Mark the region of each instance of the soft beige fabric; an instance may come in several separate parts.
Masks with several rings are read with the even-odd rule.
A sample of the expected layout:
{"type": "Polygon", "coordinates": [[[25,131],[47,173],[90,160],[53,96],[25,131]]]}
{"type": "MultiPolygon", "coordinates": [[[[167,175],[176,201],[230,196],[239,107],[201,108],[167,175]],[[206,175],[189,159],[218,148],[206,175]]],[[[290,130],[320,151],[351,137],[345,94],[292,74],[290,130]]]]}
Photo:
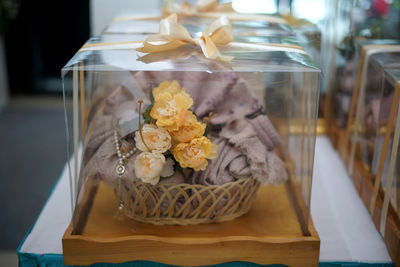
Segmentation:
{"type": "MultiPolygon", "coordinates": [[[[189,169],[179,170],[173,177],[166,179],[161,179],[161,183],[175,183],[179,182],[196,183],[208,185],[215,184],[222,184],[242,178],[254,178],[264,184],[278,184],[286,179],[287,175],[282,161],[274,154],[273,149],[280,144],[280,137],[267,117],[263,112],[262,107],[257,98],[244,80],[240,78],[233,72],[224,72],[211,74],[202,72],[139,72],[133,76],[140,87],[135,89],[144,91],[145,95],[149,95],[150,89],[156,86],[164,80],[178,80],[183,85],[194,100],[193,110],[200,119],[207,117],[211,111],[214,115],[211,120],[212,130],[210,137],[213,143],[218,145],[218,157],[210,161],[205,171],[195,172],[189,169]]],[[[118,162],[113,134],[115,126],[118,122],[130,120],[129,116],[137,116],[137,101],[126,87],[119,86],[105,99],[103,111],[92,119],[85,141],[84,164],[82,175],[88,177],[99,176],[110,185],[114,185],[118,177],[115,170],[118,162]]],[[[126,170],[122,178],[130,183],[136,179],[133,167],[136,153],[125,166],[126,170]]],[[[134,147],[134,141],[131,134],[123,134],[122,147],[129,149],[134,147]]],[[[143,99],[148,103],[149,99],[143,99]]]]}

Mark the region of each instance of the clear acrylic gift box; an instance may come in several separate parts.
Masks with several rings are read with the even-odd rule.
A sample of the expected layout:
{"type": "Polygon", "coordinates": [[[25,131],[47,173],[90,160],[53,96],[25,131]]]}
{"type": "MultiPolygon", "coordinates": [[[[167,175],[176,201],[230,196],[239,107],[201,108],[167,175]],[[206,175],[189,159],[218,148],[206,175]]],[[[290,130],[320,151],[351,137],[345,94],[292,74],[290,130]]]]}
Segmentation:
{"type": "Polygon", "coordinates": [[[382,96],[384,88],[384,70],[388,68],[400,67],[400,45],[396,45],[396,41],[384,40],[369,40],[359,42],[357,57],[359,62],[354,84],[355,88],[352,95],[349,113],[350,117],[348,122],[347,129],[348,141],[343,144],[347,147],[342,148],[349,154],[349,172],[353,173],[354,161],[360,161],[364,169],[376,176],[376,160],[374,160],[380,150],[375,151],[374,143],[378,133],[378,116],[381,104],[383,100],[382,96]]]}
{"type": "MultiPolygon", "coordinates": [[[[233,57],[230,62],[206,58],[199,47],[188,45],[173,50],[155,53],[143,53],[136,50],[148,35],[103,35],[90,39],[62,70],[62,75],[67,106],[66,110],[67,118],[74,126],[69,132],[69,138],[74,148],[71,176],[74,208],[72,223],[64,238],[64,258],[66,264],[94,263],[100,259],[79,261],[76,257],[77,252],[82,259],[88,256],[91,246],[79,249],[72,245],[77,239],[93,241],[93,248],[98,245],[97,238],[115,238],[127,235],[135,241],[132,246],[142,244],[137,242],[139,236],[145,239],[150,236],[169,239],[174,233],[198,244],[198,238],[210,238],[216,242],[220,237],[249,238],[300,237],[312,243],[309,255],[315,265],[318,261],[319,238],[310,223],[310,205],[320,73],[303,49],[283,43],[274,45],[238,42],[218,47],[222,55],[233,57]]],[[[137,259],[157,260],[157,256],[144,256],[122,247],[130,260],[137,259]]],[[[265,256],[258,256],[250,260],[262,264],[265,256]]],[[[177,256],[173,264],[182,264],[177,256]]],[[[103,261],[111,260],[103,255],[103,261]]]]}
{"type": "MultiPolygon", "coordinates": [[[[366,90],[365,96],[361,95],[359,108],[357,110],[359,116],[356,116],[355,121],[354,133],[352,137],[352,143],[355,153],[352,161],[351,172],[355,187],[369,212],[375,225],[382,236],[387,246],[389,254],[395,263],[397,264],[400,235],[398,222],[399,218],[399,156],[398,151],[399,147],[400,125],[399,105],[400,103],[400,68],[385,68],[376,73],[381,79],[380,86],[371,91],[366,90]]],[[[371,73],[367,79],[370,79],[371,73]]]]}
{"type": "Polygon", "coordinates": [[[327,131],[335,147],[343,147],[342,141],[344,134],[344,130],[347,126],[348,119],[358,64],[357,42],[364,39],[376,40],[385,39],[398,39],[399,35],[398,26],[400,22],[398,12],[394,3],[382,3],[386,7],[382,9],[377,6],[375,2],[366,3],[365,1],[332,1],[332,8],[333,12],[331,16],[336,19],[330,22],[331,26],[332,37],[334,42],[332,49],[330,64],[328,69],[326,81],[324,83],[327,89],[327,98],[324,111],[324,115],[328,123],[327,131]]]}
{"type": "Polygon", "coordinates": [[[397,207],[397,194],[396,169],[398,165],[396,151],[397,145],[396,128],[398,128],[398,112],[400,87],[399,88],[400,48],[398,41],[390,40],[363,40],[358,42],[356,57],[358,64],[354,79],[354,88],[352,92],[351,100],[348,104],[349,108],[347,124],[342,137],[339,141],[339,153],[342,157],[353,180],[356,189],[370,213],[377,228],[381,233],[387,245],[389,253],[395,262],[398,257],[398,246],[400,238],[398,222],[399,218],[397,207]]]}

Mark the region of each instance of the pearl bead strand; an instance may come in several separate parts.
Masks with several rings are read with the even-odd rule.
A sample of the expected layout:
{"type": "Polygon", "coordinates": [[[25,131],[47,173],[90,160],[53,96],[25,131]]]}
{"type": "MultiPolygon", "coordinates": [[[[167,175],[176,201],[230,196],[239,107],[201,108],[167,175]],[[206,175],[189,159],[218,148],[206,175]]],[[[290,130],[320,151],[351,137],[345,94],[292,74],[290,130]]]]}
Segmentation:
{"type": "Polygon", "coordinates": [[[123,211],[124,207],[121,190],[122,189],[121,180],[122,176],[125,172],[125,168],[124,164],[127,163],[128,159],[135,153],[136,149],[136,148],[130,150],[126,153],[124,154],[121,150],[121,146],[119,141],[118,136],[117,130],[114,130],[114,137],[115,147],[117,152],[118,158],[118,163],[116,169],[116,174],[117,172],[119,178],[118,181],[119,201],[119,206],[118,208],[120,213],[119,214],[123,211]]]}
{"type": "Polygon", "coordinates": [[[117,174],[120,176],[124,174],[125,172],[125,168],[124,163],[126,163],[129,158],[135,153],[136,149],[137,148],[129,150],[127,153],[123,153],[121,150],[120,143],[118,138],[118,134],[116,130],[114,130],[114,137],[115,145],[117,153],[118,159],[118,164],[116,170],[117,174]]]}

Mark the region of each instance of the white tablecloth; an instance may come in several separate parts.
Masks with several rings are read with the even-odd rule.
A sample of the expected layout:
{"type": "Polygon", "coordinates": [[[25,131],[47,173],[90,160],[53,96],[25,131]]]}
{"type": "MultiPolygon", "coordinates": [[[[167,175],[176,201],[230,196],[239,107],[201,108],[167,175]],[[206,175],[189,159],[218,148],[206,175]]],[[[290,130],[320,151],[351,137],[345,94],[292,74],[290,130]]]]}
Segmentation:
{"type": "MultiPolygon", "coordinates": [[[[380,235],[377,231],[366,209],[358,195],[348,175],[342,162],[326,136],[319,136],[317,140],[315,158],[311,205],[311,210],[314,222],[321,239],[320,262],[330,262],[334,261],[345,262],[384,263],[391,262],[385,245],[380,235]]],[[[67,168],[64,168],[60,178],[32,230],[25,240],[21,247],[20,252],[25,253],[46,254],[50,253],[62,254],[62,247],[61,240],[71,218],[71,212],[69,182],[67,168]]]]}

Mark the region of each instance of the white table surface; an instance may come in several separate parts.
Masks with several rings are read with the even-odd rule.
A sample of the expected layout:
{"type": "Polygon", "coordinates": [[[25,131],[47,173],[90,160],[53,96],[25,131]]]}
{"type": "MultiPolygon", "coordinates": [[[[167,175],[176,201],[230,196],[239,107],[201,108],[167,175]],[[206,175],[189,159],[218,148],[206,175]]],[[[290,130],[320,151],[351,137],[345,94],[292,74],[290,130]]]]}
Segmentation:
{"type": "MultiPolygon", "coordinates": [[[[314,175],[312,191],[311,210],[315,226],[320,236],[321,241],[320,256],[320,262],[354,262],[377,263],[387,263],[391,261],[382,238],[376,229],[367,210],[363,204],[354,187],[351,180],[346,171],[344,165],[326,136],[319,136],[317,139],[314,168],[314,175]]],[[[71,218],[71,210],[69,184],[67,168],[64,168],[60,178],[32,230],[21,247],[20,252],[24,253],[47,254],[62,254],[62,247],[61,240],[71,218]]]]}

